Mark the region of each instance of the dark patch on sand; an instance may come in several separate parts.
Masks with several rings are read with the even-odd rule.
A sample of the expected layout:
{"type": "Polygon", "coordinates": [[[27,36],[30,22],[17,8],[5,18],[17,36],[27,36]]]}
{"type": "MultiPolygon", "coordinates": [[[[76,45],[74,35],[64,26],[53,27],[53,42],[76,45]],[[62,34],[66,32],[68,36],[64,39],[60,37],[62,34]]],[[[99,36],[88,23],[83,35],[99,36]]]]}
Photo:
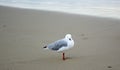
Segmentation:
{"type": "Polygon", "coordinates": [[[7,25],[3,25],[4,28],[8,26],[7,25]]]}
{"type": "Polygon", "coordinates": [[[86,37],[82,38],[82,40],[87,40],[88,38],[89,37],[86,37]]]}
{"type": "Polygon", "coordinates": [[[107,68],[112,68],[112,66],[107,66],[107,68]]]}
{"type": "Polygon", "coordinates": [[[81,34],[81,36],[85,36],[85,34],[81,34]]]}

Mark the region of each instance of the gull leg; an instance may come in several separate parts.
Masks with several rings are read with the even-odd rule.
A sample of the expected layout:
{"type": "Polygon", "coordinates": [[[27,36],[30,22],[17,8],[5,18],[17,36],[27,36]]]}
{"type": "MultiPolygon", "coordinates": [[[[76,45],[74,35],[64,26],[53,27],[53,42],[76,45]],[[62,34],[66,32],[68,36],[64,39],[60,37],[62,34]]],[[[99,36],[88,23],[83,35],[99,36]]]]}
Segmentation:
{"type": "Polygon", "coordinates": [[[65,60],[65,53],[63,53],[63,60],[65,60]]]}

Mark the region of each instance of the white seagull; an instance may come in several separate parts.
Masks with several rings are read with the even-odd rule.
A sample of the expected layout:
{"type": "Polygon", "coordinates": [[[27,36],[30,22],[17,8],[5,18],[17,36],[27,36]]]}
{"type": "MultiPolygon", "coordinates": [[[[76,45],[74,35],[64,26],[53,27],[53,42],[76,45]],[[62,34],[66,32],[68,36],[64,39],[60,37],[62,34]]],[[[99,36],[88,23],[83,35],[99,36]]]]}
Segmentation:
{"type": "Polygon", "coordinates": [[[43,48],[48,49],[54,51],[63,53],[62,54],[62,59],[65,60],[65,50],[67,50],[73,47],[74,45],[74,40],[72,39],[72,35],[71,34],[67,34],[65,37],[65,38],[59,40],[47,45],[48,46],[44,46],[43,48]]]}

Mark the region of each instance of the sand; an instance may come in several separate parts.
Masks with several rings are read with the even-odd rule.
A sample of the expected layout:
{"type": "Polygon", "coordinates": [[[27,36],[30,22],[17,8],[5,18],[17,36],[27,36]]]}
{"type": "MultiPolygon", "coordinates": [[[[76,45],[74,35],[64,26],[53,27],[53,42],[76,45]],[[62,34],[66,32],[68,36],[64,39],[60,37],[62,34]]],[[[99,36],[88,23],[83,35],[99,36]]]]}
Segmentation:
{"type": "Polygon", "coordinates": [[[45,11],[40,10],[22,9],[18,8],[2,7],[1,5],[0,10],[0,70],[120,70],[120,21],[119,19],[105,18],[93,16],[79,15],[63,13],[59,12],[45,11]],[[66,55],[68,59],[64,61],[61,58],[62,55],[60,53],[56,53],[51,51],[42,50],[44,49],[42,47],[56,40],[63,38],[67,33],[71,33],[73,36],[74,41],[75,39],[75,47],[68,51],[66,51],[66,55]]]}

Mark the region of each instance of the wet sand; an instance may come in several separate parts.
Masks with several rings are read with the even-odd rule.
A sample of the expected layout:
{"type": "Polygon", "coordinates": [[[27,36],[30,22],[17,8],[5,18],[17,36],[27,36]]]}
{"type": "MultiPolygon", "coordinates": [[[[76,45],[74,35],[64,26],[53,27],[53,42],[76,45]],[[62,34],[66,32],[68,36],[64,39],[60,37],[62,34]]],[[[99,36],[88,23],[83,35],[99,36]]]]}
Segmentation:
{"type": "Polygon", "coordinates": [[[103,18],[90,16],[82,15],[69,14],[65,13],[45,11],[39,10],[21,9],[6,7],[2,7],[1,5],[0,10],[0,70],[120,70],[120,21],[119,19],[103,18]],[[73,36],[74,41],[75,39],[75,47],[65,53],[68,59],[64,61],[61,59],[61,55],[60,53],[56,53],[49,51],[43,50],[43,46],[61,38],[63,38],[67,33],[71,33],[73,36]]]}

